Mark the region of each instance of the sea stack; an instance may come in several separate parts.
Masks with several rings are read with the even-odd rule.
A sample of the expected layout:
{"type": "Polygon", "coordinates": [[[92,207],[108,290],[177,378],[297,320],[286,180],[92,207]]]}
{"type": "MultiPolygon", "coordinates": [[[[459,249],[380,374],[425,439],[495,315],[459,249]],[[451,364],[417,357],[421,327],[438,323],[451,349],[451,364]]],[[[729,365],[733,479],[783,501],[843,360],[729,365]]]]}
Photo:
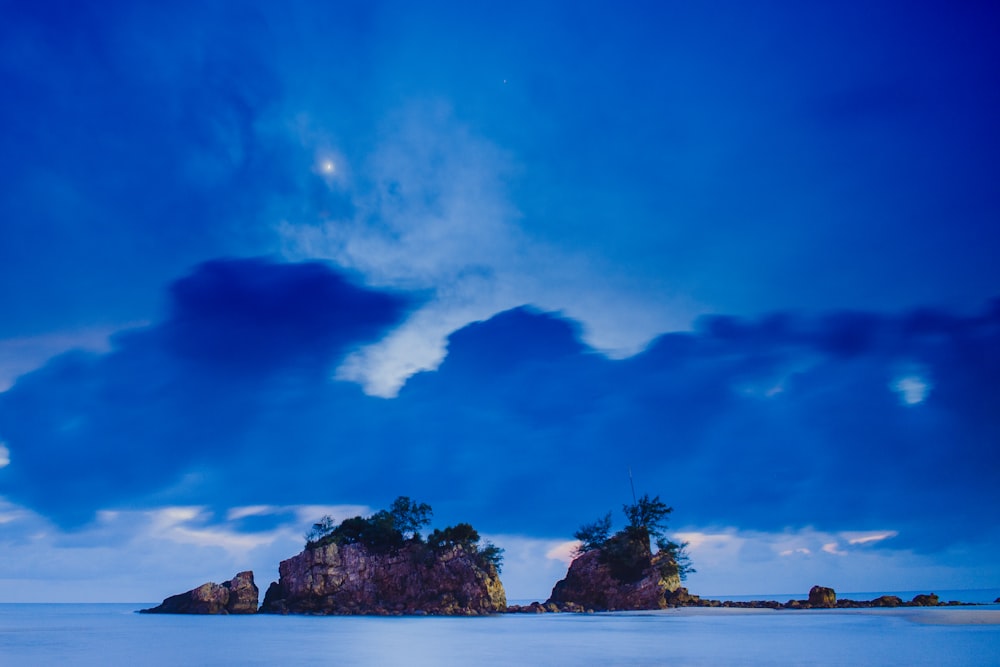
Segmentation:
{"type": "Polygon", "coordinates": [[[668,607],[667,595],[680,587],[680,580],[670,556],[664,553],[651,554],[647,537],[644,544],[640,541],[630,545],[631,552],[628,562],[624,562],[617,557],[614,547],[585,551],[573,560],[565,578],[556,583],[548,601],[558,606],[572,605],[595,610],[629,610],[660,609],[668,607]]]}

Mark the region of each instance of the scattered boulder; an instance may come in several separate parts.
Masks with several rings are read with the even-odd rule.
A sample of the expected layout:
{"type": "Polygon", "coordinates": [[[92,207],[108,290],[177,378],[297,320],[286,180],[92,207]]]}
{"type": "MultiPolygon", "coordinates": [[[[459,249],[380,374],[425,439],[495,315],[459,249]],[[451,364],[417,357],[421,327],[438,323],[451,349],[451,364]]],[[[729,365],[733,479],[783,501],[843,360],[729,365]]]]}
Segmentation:
{"type": "Polygon", "coordinates": [[[812,608],[831,608],[836,606],[837,601],[834,589],[816,585],[809,590],[808,603],[812,608]]]}
{"type": "Polygon", "coordinates": [[[939,606],[940,604],[939,597],[935,594],[917,594],[912,600],[910,604],[913,606],[939,606]]]}
{"type": "Polygon", "coordinates": [[[502,612],[507,609],[506,596],[496,568],[477,554],[455,545],[439,553],[431,551],[424,543],[409,543],[397,550],[377,554],[360,543],[341,545],[331,543],[306,550],[279,564],[279,581],[269,585],[260,612],[265,613],[294,613],[328,615],[400,615],[405,614],[476,615],[502,612]]]}
{"type": "Polygon", "coordinates": [[[251,571],[245,571],[237,574],[232,580],[219,584],[209,582],[187,592],[168,597],[157,607],[141,610],[140,613],[195,614],[256,614],[259,594],[251,571]]]}

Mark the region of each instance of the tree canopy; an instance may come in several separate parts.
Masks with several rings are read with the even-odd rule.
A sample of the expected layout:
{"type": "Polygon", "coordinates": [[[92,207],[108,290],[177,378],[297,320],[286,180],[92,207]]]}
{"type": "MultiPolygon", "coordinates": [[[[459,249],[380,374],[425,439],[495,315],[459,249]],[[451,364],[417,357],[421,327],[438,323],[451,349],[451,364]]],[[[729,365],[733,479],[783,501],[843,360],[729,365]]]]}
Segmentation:
{"type": "Polygon", "coordinates": [[[573,535],[581,543],[577,549],[577,555],[600,549],[602,559],[611,567],[612,574],[622,581],[634,580],[641,576],[641,572],[652,563],[651,541],[655,540],[658,551],[667,557],[659,559],[661,573],[665,576],[676,575],[682,580],[695,571],[686,550],[687,543],[670,541],[666,536],[667,520],[673,509],[662,502],[658,495],[651,498],[646,493],[632,504],[623,504],[623,512],[628,522],[622,530],[611,535],[612,517],[610,512],[595,522],[582,525],[573,535]]]}
{"type": "Polygon", "coordinates": [[[661,537],[667,527],[667,519],[673,509],[661,501],[658,495],[651,499],[645,494],[633,504],[623,504],[623,510],[629,522],[629,527],[636,529],[645,529],[651,537],[661,537]]]}
{"type": "Polygon", "coordinates": [[[306,535],[306,549],[314,549],[330,544],[344,545],[361,544],[371,551],[377,553],[395,552],[409,545],[413,546],[413,552],[424,557],[431,557],[449,549],[459,549],[476,557],[482,566],[491,565],[500,571],[504,550],[481,538],[478,532],[468,523],[461,523],[441,529],[434,529],[425,543],[420,531],[429,525],[433,510],[427,503],[418,503],[405,496],[400,496],[393,501],[388,510],[380,510],[368,517],[355,516],[342,521],[338,524],[329,516],[323,516],[306,535]]]}

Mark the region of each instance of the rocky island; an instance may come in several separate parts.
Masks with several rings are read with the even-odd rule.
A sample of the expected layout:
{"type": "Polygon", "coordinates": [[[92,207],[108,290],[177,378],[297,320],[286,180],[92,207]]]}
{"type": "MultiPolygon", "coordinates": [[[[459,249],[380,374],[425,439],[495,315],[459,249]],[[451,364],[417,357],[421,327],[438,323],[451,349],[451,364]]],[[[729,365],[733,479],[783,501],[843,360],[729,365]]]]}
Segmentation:
{"type": "Polygon", "coordinates": [[[574,535],[580,544],[565,578],[556,583],[546,603],[510,608],[511,612],[568,611],[608,611],[662,609],[669,606],[668,598],[692,569],[684,551],[685,545],[666,540],[665,533],[667,516],[673,511],[657,497],[645,496],[622,508],[629,522],[622,530],[610,535],[612,521],[610,513],[592,524],[582,526],[574,535]],[[656,553],[651,549],[654,539],[657,546],[656,553]]]}
{"type": "Polygon", "coordinates": [[[280,564],[280,579],[268,587],[260,613],[299,613],[329,615],[360,614],[413,614],[476,615],[503,612],[506,608],[506,596],[495,567],[483,561],[477,553],[461,542],[453,542],[435,550],[422,543],[410,543],[397,550],[378,553],[360,543],[341,545],[333,543],[306,550],[280,564]]]}
{"type": "Polygon", "coordinates": [[[966,605],[957,601],[941,602],[935,594],[919,594],[909,601],[887,594],[871,600],[838,599],[833,588],[813,586],[806,599],[781,602],[772,600],[724,601],[701,598],[680,585],[692,569],[683,545],[665,538],[666,520],[672,509],[655,497],[644,496],[623,508],[628,524],[612,535],[610,514],[591,524],[583,525],[574,535],[580,544],[564,578],[556,583],[547,602],[507,606],[505,591],[499,577],[503,550],[481,539],[477,531],[467,522],[432,531],[425,539],[420,531],[430,523],[431,507],[400,496],[388,510],[381,510],[368,517],[353,517],[336,524],[329,516],[312,526],[303,552],[279,563],[279,580],[271,583],[258,609],[259,591],[252,572],[241,572],[229,581],[218,584],[210,582],[164,600],[162,604],[139,613],[206,614],[415,615],[483,615],[499,613],[525,613],[651,610],[681,607],[757,608],[782,610],[946,606],[966,605]]]}
{"type": "Polygon", "coordinates": [[[503,551],[483,539],[469,523],[433,530],[425,540],[419,531],[430,523],[431,507],[400,496],[391,506],[368,517],[353,517],[336,524],[328,517],[315,524],[303,552],[279,564],[279,580],[270,584],[258,611],[258,591],[251,572],[242,573],[224,585],[207,583],[189,592],[167,598],[162,604],[143,613],[233,614],[254,613],[332,615],[385,615],[396,614],[477,615],[504,612],[508,606],[499,574],[503,551]]]}

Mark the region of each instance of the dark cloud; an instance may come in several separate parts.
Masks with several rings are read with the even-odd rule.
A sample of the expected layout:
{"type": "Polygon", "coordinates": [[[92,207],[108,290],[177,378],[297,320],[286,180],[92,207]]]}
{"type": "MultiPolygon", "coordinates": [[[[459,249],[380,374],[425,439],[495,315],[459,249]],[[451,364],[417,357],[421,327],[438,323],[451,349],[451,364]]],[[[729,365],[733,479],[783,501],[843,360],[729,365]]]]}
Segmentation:
{"type": "Polygon", "coordinates": [[[354,344],[372,339],[400,316],[404,302],[399,297],[360,290],[320,265],[275,265],[259,259],[208,263],[173,286],[174,308],[165,324],[123,336],[109,355],[68,354],[23,378],[0,399],[0,436],[8,443],[13,463],[2,472],[3,492],[70,523],[108,505],[190,502],[214,505],[366,502],[377,506],[402,492],[433,504],[441,521],[473,518],[487,530],[569,535],[577,525],[629,500],[628,471],[631,467],[640,491],[659,493],[677,508],[676,522],[767,530],[806,525],[825,530],[889,529],[901,532],[894,544],[932,550],[988,534],[1000,497],[993,482],[1000,465],[1000,391],[1000,308],[971,318],[926,310],[894,316],[846,312],[812,317],[784,313],[757,319],[709,318],[693,333],[663,335],[632,359],[611,360],[582,345],[575,322],[523,307],[468,326],[450,336],[448,356],[438,370],[413,376],[395,400],[363,396],[356,386],[309,370],[328,367],[354,344]],[[917,384],[919,399],[907,404],[902,380],[917,384]]]}
{"type": "MultiPolygon", "coordinates": [[[[403,316],[409,303],[403,296],[360,288],[321,264],[281,264],[257,259],[215,261],[200,266],[192,275],[173,284],[173,309],[164,324],[118,335],[112,352],[102,355],[73,352],[57,357],[40,369],[23,377],[0,400],[0,438],[17,451],[17,464],[3,471],[5,491],[65,523],[86,521],[98,507],[129,502],[183,482],[183,474],[214,476],[210,469],[233,456],[253,455],[257,424],[275,409],[292,421],[312,403],[340,358],[355,346],[377,339],[403,316]]],[[[338,405],[326,404],[326,419],[337,419],[338,405]]],[[[283,441],[276,439],[266,444],[281,449],[283,441]]]]}
{"type": "Polygon", "coordinates": [[[202,264],[194,274],[174,283],[171,289],[173,310],[162,330],[163,340],[172,354],[204,367],[218,367],[241,373],[262,374],[274,368],[285,369],[292,365],[322,373],[328,370],[333,360],[342,354],[344,347],[356,342],[373,340],[390,325],[398,321],[404,302],[401,297],[391,294],[362,290],[320,263],[274,264],[265,259],[215,261],[202,264]]]}

